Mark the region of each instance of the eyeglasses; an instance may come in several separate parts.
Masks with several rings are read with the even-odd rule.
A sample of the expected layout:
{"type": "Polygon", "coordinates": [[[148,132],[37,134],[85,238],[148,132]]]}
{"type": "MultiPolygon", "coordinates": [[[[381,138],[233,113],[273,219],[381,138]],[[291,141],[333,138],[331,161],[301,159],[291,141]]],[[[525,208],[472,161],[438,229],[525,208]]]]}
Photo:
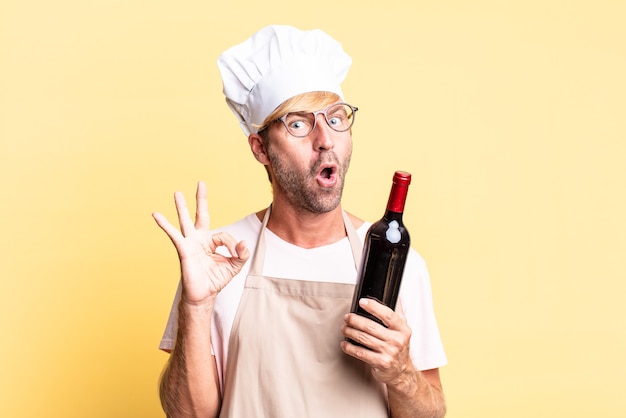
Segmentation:
{"type": "Polygon", "coordinates": [[[305,137],[311,133],[316,128],[317,114],[323,114],[328,126],[336,132],[343,132],[347,131],[353,126],[355,118],[355,113],[358,108],[345,103],[340,103],[332,105],[325,109],[314,112],[296,112],[288,113],[277,120],[281,121],[287,130],[292,136],[300,138],[305,137]]]}

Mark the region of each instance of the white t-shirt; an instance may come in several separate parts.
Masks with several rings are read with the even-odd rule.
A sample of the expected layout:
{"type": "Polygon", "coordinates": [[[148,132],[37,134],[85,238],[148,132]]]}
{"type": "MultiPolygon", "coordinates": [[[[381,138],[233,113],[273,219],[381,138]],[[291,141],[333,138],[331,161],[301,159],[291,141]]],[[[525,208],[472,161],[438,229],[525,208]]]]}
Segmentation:
{"type": "MultiPolygon", "coordinates": [[[[309,249],[299,247],[284,241],[267,229],[265,234],[266,244],[266,253],[262,275],[268,277],[354,284],[358,273],[347,237],[330,245],[309,249]]],[[[447,360],[440,336],[433,308],[430,281],[427,268],[423,258],[411,248],[407,261],[400,290],[399,299],[412,332],[410,347],[410,354],[416,369],[423,370],[437,368],[446,364],[447,360]]],[[[215,356],[221,385],[223,389],[223,378],[226,367],[229,340],[233,322],[243,291],[250,264],[250,259],[238,274],[220,293],[216,299],[211,329],[212,349],[215,356]]],[[[254,254],[262,224],[254,213],[235,223],[219,229],[213,232],[227,232],[238,241],[245,240],[251,253],[254,254]]],[[[180,283],[159,349],[170,350],[174,347],[178,317],[177,307],[180,296],[180,283]]],[[[371,223],[365,223],[356,231],[362,243],[371,223]]],[[[228,250],[219,248],[226,255],[228,250]]]]}

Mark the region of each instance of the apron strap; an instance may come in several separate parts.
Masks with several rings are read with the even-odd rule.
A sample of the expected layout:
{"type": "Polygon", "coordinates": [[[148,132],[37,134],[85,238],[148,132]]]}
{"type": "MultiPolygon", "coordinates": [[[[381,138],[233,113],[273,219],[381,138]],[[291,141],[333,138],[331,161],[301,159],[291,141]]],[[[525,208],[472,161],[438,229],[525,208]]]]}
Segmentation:
{"type": "Polygon", "coordinates": [[[355,267],[358,271],[361,263],[362,251],[362,245],[354,227],[346,212],[342,208],[342,213],[345,227],[347,234],[348,239],[350,243],[354,261],[355,263],[355,267]]]}
{"type": "Polygon", "coordinates": [[[259,235],[257,244],[251,261],[251,265],[250,270],[248,274],[257,276],[262,274],[263,267],[265,258],[265,231],[269,218],[271,210],[271,204],[266,210],[262,223],[261,229],[259,235]]]}

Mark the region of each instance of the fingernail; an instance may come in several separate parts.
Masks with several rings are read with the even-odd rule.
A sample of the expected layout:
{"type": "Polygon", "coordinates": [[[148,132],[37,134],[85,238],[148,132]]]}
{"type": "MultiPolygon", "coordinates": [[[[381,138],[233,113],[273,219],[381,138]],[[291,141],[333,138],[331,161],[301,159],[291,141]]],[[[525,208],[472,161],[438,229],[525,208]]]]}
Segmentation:
{"type": "Polygon", "coordinates": [[[363,299],[360,299],[359,303],[364,306],[368,305],[369,304],[369,300],[365,298],[361,298],[363,299]]]}

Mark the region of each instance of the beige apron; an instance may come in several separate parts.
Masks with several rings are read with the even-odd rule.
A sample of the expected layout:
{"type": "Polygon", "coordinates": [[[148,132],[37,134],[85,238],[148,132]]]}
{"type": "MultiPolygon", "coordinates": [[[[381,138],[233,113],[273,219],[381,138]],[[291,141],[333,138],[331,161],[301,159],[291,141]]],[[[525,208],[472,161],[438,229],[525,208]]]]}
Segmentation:
{"type": "MultiPolygon", "coordinates": [[[[343,353],[339,344],[343,337],[341,331],[344,316],[350,309],[354,285],[262,277],[265,254],[265,231],[270,211],[268,207],[242,297],[234,321],[230,338],[223,399],[220,417],[247,418],[305,418],[309,417],[332,418],[387,418],[386,388],[372,377],[370,366],[343,353]]],[[[344,212],[344,222],[357,266],[361,255],[359,239],[350,221],[344,212]]]]}

